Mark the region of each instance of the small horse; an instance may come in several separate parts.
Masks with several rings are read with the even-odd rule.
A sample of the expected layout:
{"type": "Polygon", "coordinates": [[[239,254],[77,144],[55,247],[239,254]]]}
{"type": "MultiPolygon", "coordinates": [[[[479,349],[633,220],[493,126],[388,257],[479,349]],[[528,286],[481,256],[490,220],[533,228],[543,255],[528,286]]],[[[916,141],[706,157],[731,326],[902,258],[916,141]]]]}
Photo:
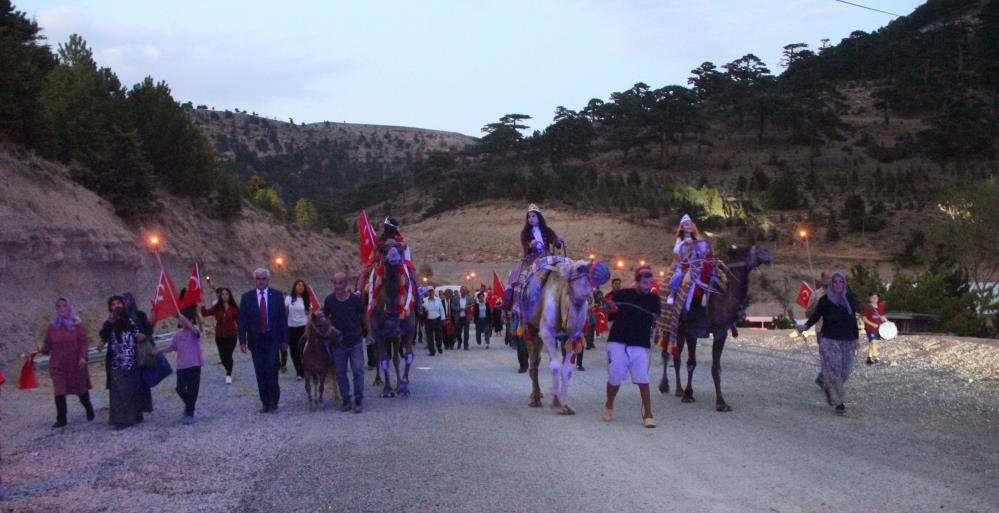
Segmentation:
{"type": "Polygon", "coordinates": [[[392,239],[383,243],[381,264],[372,271],[372,279],[368,282],[371,289],[369,300],[369,314],[371,334],[375,341],[380,363],[380,369],[384,374],[384,383],[381,398],[392,398],[398,394],[405,397],[410,396],[409,379],[409,372],[414,359],[413,351],[416,323],[415,309],[417,304],[415,287],[402,256],[401,245],[392,239]],[[393,390],[389,373],[390,358],[394,365],[398,386],[393,390]],[[400,374],[400,358],[405,358],[405,372],[400,374]]]}
{"type": "Polygon", "coordinates": [[[593,288],[605,283],[610,278],[610,272],[605,262],[576,261],[564,259],[548,272],[546,279],[538,273],[532,274],[519,301],[521,311],[526,327],[525,340],[529,356],[529,372],[532,382],[530,407],[540,407],[542,395],[538,381],[541,345],[548,350],[552,377],[551,400],[550,407],[561,414],[570,415],[576,412],[568,405],[568,392],[574,366],[575,355],[582,353],[584,345],[582,333],[587,313],[587,299],[592,293],[593,288]],[[556,338],[560,331],[567,336],[564,358],[559,358],[560,354],[556,338]],[[535,300],[538,291],[540,291],[540,300],[535,300]]]}
{"type": "Polygon", "coordinates": [[[302,348],[302,362],[304,374],[304,386],[309,400],[310,408],[318,407],[322,400],[327,376],[332,374],[333,378],[334,402],[341,403],[341,397],[338,389],[335,385],[336,381],[335,369],[332,358],[332,345],[336,332],[329,320],[321,310],[317,310],[309,316],[306,332],[299,343],[302,348]],[[313,397],[312,386],[316,387],[317,395],[313,397]]]}
{"type": "MultiPolygon", "coordinates": [[[[720,412],[733,411],[723,398],[720,385],[721,366],[720,361],[729,329],[744,316],[748,298],[750,272],[762,265],[769,265],[772,261],[771,253],[765,246],[758,244],[750,247],[734,247],[729,250],[729,264],[720,266],[722,271],[727,273],[727,286],[722,292],[710,294],[706,308],[702,306],[700,301],[692,301],[690,309],[681,321],[676,339],[674,366],[677,385],[675,395],[682,398],[683,403],[694,403],[692,377],[696,364],[696,347],[698,338],[713,336],[711,373],[716,393],[716,410],[720,412]],[[688,349],[686,388],[681,388],[679,361],[685,341],[688,349]]],[[[661,393],[669,393],[668,369],[669,353],[665,347],[661,352],[664,366],[659,389],[661,393]]],[[[661,294],[670,292],[664,289],[661,294]]]]}

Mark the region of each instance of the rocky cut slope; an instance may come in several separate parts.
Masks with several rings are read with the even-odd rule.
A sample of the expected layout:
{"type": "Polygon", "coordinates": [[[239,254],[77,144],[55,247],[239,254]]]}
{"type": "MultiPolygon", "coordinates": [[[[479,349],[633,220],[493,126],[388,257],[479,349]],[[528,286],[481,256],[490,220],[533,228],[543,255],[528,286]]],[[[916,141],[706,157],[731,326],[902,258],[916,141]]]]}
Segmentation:
{"type": "Polygon", "coordinates": [[[252,270],[261,266],[272,266],[276,256],[284,257],[284,268],[275,270],[274,286],[287,290],[294,279],[302,278],[313,284],[318,295],[330,292],[329,277],[338,270],[357,271],[353,246],[345,241],[328,238],[275,220],[272,216],[246,205],[240,218],[228,224],[212,217],[200,203],[165,195],[150,202],[157,205],[150,214],[131,227],[115,215],[111,204],[71,180],[67,169],[17,147],[0,144],[0,287],[9,298],[0,309],[0,363],[9,363],[40,343],[46,323],[51,319],[54,301],[59,297],[69,297],[86,323],[93,341],[106,312],[106,297],[124,291],[132,291],[146,310],[158,276],[158,264],[145,242],[152,232],[163,237],[162,259],[176,286],[183,287],[193,263],[198,262],[204,275],[211,275],[216,286],[231,287],[237,294],[252,287],[252,270]]]}

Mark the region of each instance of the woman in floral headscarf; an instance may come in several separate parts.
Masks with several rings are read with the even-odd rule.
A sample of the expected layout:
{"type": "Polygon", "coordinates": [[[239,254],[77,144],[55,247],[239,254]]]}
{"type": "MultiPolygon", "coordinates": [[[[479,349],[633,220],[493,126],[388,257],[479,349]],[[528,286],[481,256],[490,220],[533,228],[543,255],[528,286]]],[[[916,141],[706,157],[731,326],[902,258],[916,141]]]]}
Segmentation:
{"type": "Polygon", "coordinates": [[[41,354],[50,355],[49,369],[52,381],[57,415],[54,428],[67,426],[67,407],[66,396],[70,394],[77,395],[86,412],[87,421],[93,420],[95,415],[89,396],[91,385],[87,364],[88,337],[82,321],[76,314],[72,305],[66,298],[59,298],[55,304],[55,317],[46,330],[45,339],[39,350],[41,354]]]}
{"type": "Polygon", "coordinates": [[[805,324],[796,327],[800,334],[821,320],[823,321],[820,343],[820,353],[824,378],[827,385],[824,389],[829,405],[835,407],[835,412],[841,415],[845,413],[844,396],[844,384],[852,372],[855,354],[858,346],[859,333],[856,317],[856,302],[852,294],[848,291],[846,278],[843,273],[835,272],[830,277],[826,294],[819,301],[814,312],[805,324]]]}

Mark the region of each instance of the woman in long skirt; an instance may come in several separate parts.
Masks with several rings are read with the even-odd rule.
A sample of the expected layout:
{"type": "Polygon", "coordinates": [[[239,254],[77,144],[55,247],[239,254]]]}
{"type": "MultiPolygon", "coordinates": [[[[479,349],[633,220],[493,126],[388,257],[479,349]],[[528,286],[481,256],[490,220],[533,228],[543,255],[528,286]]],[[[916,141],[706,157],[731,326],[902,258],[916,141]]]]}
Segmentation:
{"type": "Polygon", "coordinates": [[[77,395],[86,412],[86,420],[91,421],[96,417],[89,396],[91,385],[87,364],[88,341],[85,326],[67,299],[59,298],[56,302],[56,316],[47,329],[44,341],[39,350],[41,354],[50,355],[49,369],[52,381],[56,408],[56,421],[53,428],[67,426],[67,395],[77,395]]]}
{"type": "Polygon", "coordinates": [[[142,421],[143,402],[143,386],[136,348],[137,328],[131,320],[124,309],[116,309],[113,313],[114,321],[110,345],[112,355],[110,379],[110,411],[109,424],[115,429],[121,429],[142,421]]]}
{"type": "Polygon", "coordinates": [[[797,326],[799,333],[808,329],[822,319],[823,323],[820,344],[822,371],[827,385],[824,389],[829,404],[835,408],[835,413],[842,415],[845,411],[845,394],[844,385],[852,372],[855,354],[858,346],[859,333],[856,317],[856,303],[852,294],[848,292],[845,275],[838,272],[831,274],[826,295],[821,298],[814,312],[805,324],[797,326]]]}

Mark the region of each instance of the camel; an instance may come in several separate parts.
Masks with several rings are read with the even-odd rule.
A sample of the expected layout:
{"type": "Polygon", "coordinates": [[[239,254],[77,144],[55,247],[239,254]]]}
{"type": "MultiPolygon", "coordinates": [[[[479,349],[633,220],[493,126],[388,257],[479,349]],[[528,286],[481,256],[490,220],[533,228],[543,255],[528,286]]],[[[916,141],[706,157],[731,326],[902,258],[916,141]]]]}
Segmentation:
{"type": "MultiPolygon", "coordinates": [[[[720,265],[720,271],[727,274],[726,287],[719,292],[710,294],[706,308],[702,307],[700,301],[692,301],[690,309],[681,321],[676,339],[676,348],[673,354],[676,379],[676,396],[681,397],[683,403],[695,402],[692,386],[692,377],[696,364],[696,353],[697,339],[713,337],[711,373],[716,393],[716,411],[729,413],[733,409],[724,400],[721,390],[721,357],[729,330],[739,320],[743,319],[747,303],[750,272],[761,265],[768,265],[773,261],[770,252],[765,246],[758,244],[753,246],[732,247],[729,251],[729,263],[720,265]],[[687,373],[687,383],[685,388],[681,388],[679,362],[684,343],[688,346],[687,373]]],[[[662,351],[663,367],[663,376],[659,386],[660,393],[669,393],[668,364],[670,354],[665,347],[662,351]]],[[[660,294],[668,294],[668,289],[663,289],[660,294]]],[[[678,301],[678,309],[683,301],[678,301]]]]}
{"type": "Polygon", "coordinates": [[[530,276],[524,291],[519,300],[520,311],[525,325],[524,336],[529,356],[529,374],[532,380],[531,407],[540,407],[542,395],[539,384],[539,373],[540,351],[543,344],[549,354],[552,379],[550,407],[565,416],[576,413],[569,404],[568,391],[574,367],[575,356],[583,351],[584,344],[582,332],[587,312],[587,299],[592,293],[593,288],[608,282],[611,273],[604,262],[578,261],[562,258],[550,270],[536,272],[530,276]],[[567,336],[565,355],[562,359],[556,338],[560,332],[567,336]]]}
{"type": "Polygon", "coordinates": [[[409,372],[414,359],[413,346],[415,335],[416,316],[414,310],[416,305],[415,290],[412,279],[402,257],[402,245],[393,240],[383,242],[381,263],[372,271],[372,277],[369,281],[369,314],[371,334],[375,341],[380,363],[380,369],[384,374],[384,383],[381,398],[392,398],[398,394],[405,397],[410,396],[409,379],[409,372]],[[390,358],[394,365],[397,385],[393,391],[389,369],[390,358]],[[400,374],[400,358],[405,358],[405,372],[400,374]]]}

